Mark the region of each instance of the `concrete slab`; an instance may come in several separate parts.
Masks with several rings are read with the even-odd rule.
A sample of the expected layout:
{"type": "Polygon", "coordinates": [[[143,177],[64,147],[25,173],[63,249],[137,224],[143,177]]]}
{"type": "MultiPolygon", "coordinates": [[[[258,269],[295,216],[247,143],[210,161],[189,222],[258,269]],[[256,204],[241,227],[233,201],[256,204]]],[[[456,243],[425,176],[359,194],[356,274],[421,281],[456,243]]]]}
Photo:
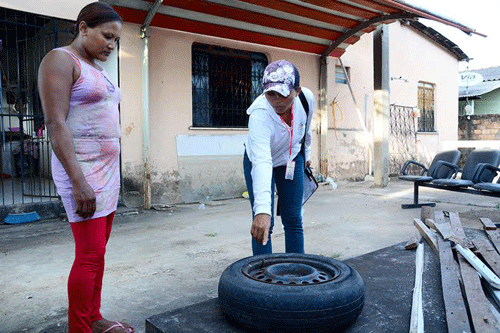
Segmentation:
{"type": "MultiPolygon", "coordinates": [[[[409,330],[415,270],[415,251],[408,251],[404,249],[404,242],[389,247],[344,261],[358,272],[362,277],[365,284],[366,293],[365,303],[362,313],[355,323],[344,332],[352,333],[381,332],[404,332],[409,330]]],[[[224,333],[238,333],[247,332],[244,328],[233,326],[225,320],[216,297],[207,301],[153,316],[146,320],[146,333],[185,333],[189,332],[224,333]]],[[[425,245],[424,252],[423,296],[424,318],[424,327],[432,327],[433,332],[447,332],[442,294],[438,259],[429,246],[425,245]]]]}

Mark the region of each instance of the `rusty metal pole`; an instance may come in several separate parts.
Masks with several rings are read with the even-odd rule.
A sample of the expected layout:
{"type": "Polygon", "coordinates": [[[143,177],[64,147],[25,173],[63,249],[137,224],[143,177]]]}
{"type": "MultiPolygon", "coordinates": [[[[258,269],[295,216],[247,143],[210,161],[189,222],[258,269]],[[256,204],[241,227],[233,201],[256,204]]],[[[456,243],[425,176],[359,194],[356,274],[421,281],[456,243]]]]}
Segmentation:
{"type": "Polygon", "coordinates": [[[320,117],[320,172],[325,178],[329,176],[328,173],[328,150],[327,143],[328,121],[328,106],[327,99],[328,77],[327,73],[328,63],[328,56],[320,56],[320,97],[319,99],[320,117]]]}

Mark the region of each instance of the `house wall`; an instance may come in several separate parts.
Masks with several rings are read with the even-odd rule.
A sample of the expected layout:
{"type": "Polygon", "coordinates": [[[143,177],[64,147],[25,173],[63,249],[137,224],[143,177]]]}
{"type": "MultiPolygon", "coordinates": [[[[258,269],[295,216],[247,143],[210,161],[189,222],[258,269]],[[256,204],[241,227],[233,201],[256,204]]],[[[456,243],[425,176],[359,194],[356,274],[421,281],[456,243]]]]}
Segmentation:
{"type": "Polygon", "coordinates": [[[414,107],[418,106],[418,82],[421,81],[435,84],[435,132],[425,133],[421,132],[417,133],[417,155],[419,160],[426,163],[431,161],[436,152],[441,151],[442,141],[457,140],[458,134],[458,82],[456,78],[458,71],[458,61],[455,56],[450,53],[438,44],[424,36],[412,28],[397,22],[389,26],[390,52],[390,76],[396,78],[401,77],[408,80],[392,80],[390,84],[390,103],[393,104],[414,107]]]}
{"type": "MultiPolygon", "coordinates": [[[[243,144],[247,134],[247,129],[192,129],[191,60],[191,47],[194,42],[217,45],[232,48],[265,53],[270,62],[281,59],[286,59],[295,63],[301,74],[301,85],[310,88],[318,97],[319,61],[317,56],[303,53],[220,39],[158,28],[152,28],[150,43],[150,122],[152,203],[201,202],[214,199],[231,198],[241,195],[246,189],[242,170],[243,144]]],[[[143,181],[142,144],[141,68],[142,41],[139,37],[139,25],[125,24],[120,46],[120,84],[123,95],[121,106],[122,148],[122,174],[126,200],[130,203],[140,204],[143,181]]],[[[319,165],[316,140],[314,137],[312,158],[315,165],[319,165]]]]}
{"type": "Polygon", "coordinates": [[[372,134],[374,104],[373,99],[373,34],[364,34],[356,44],[349,46],[341,58],[344,66],[349,69],[352,88],[354,97],[351,93],[347,84],[335,83],[335,65],[341,66],[339,59],[331,58],[329,64],[328,79],[328,102],[329,106],[328,115],[329,128],[328,135],[328,148],[327,152],[328,160],[328,174],[335,180],[362,180],[370,170],[370,149],[372,134]]]}
{"type": "MultiPolygon", "coordinates": [[[[480,99],[474,99],[473,101],[469,101],[469,103],[473,105],[474,115],[496,114],[500,114],[500,89],[496,89],[492,91],[482,95],[480,99]]],[[[460,101],[459,103],[461,112],[459,114],[465,114],[464,108],[468,103],[465,101],[460,101]]]]}
{"type": "Polygon", "coordinates": [[[16,10],[54,17],[62,18],[76,21],[79,11],[86,5],[96,0],[39,0],[35,1],[31,0],[1,0],[0,6],[16,10]]]}

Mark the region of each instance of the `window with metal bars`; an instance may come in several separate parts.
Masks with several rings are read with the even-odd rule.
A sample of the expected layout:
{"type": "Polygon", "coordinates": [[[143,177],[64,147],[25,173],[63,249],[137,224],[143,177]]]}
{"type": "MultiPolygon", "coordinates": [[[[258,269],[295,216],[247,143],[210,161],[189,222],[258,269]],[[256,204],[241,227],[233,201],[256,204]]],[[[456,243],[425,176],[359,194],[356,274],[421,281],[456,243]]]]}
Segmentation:
{"type": "Polygon", "coordinates": [[[251,52],[204,44],[194,43],[192,47],[192,104],[193,127],[240,128],[245,128],[248,124],[248,116],[245,111],[262,92],[262,78],[264,70],[268,63],[267,57],[261,53],[251,52]]]}
{"type": "Polygon", "coordinates": [[[435,85],[430,83],[422,82],[418,82],[418,107],[420,111],[420,116],[418,119],[418,132],[434,132],[434,97],[435,85]]]}

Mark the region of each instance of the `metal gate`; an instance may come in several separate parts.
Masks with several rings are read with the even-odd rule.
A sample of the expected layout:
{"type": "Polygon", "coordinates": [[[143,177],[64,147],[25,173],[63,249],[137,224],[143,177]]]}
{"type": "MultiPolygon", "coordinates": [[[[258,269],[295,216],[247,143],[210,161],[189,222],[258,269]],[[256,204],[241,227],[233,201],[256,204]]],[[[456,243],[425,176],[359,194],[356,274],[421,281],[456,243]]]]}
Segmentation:
{"type": "Polygon", "coordinates": [[[73,22],[51,18],[28,13],[0,8],[0,118],[1,122],[0,135],[1,154],[0,159],[0,192],[2,205],[22,204],[45,201],[56,200],[57,194],[51,179],[50,162],[51,150],[44,124],[44,119],[38,94],[37,83],[38,67],[45,54],[57,46],[67,44],[72,40],[71,29],[73,22]]]}
{"type": "Polygon", "coordinates": [[[416,147],[416,126],[415,119],[413,116],[414,108],[412,107],[401,106],[392,104],[390,107],[390,123],[389,166],[389,174],[392,176],[398,175],[404,163],[405,162],[410,159],[415,160],[417,156],[416,147]]]}

